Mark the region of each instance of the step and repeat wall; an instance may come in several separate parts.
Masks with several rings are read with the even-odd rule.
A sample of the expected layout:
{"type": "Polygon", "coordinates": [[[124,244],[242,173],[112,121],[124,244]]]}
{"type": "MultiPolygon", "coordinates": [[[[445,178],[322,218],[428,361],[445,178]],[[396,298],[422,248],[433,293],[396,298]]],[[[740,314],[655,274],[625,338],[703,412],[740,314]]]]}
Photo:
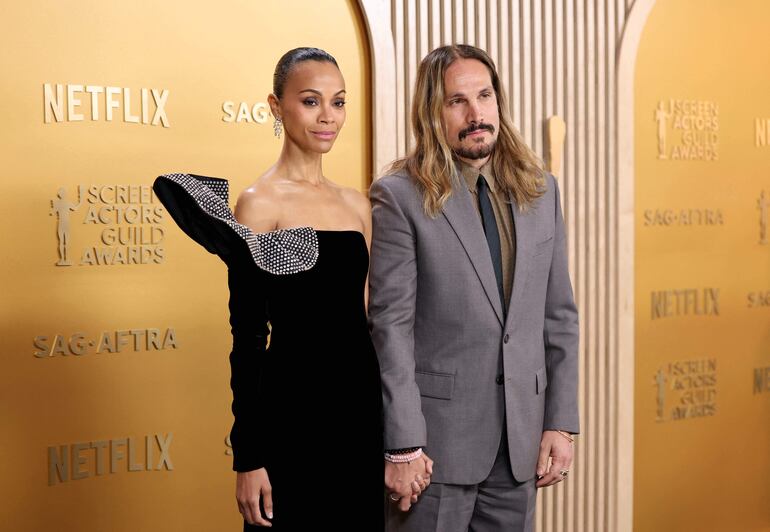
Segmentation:
{"type": "Polygon", "coordinates": [[[638,53],[635,85],[636,185],[636,355],[635,531],[770,531],[770,233],[770,71],[768,67],[770,4],[761,0],[734,2],[692,2],[659,0],[647,20],[638,53]]]}
{"type": "Polygon", "coordinates": [[[16,531],[238,530],[239,525],[228,435],[231,423],[228,356],[230,347],[225,266],[181,233],[150,189],[155,176],[168,172],[188,172],[230,179],[230,201],[277,159],[282,143],[274,137],[267,101],[275,63],[285,51],[298,46],[323,47],[337,58],[348,86],[347,122],[332,152],[323,160],[326,175],[341,184],[367,190],[371,177],[369,51],[361,15],[354,1],[317,3],[309,0],[224,0],[220,2],[61,2],[34,0],[5,5],[0,25],[0,106],[3,116],[0,131],[0,219],[3,259],[0,265],[0,323],[3,341],[0,381],[0,529],[16,531]]]}

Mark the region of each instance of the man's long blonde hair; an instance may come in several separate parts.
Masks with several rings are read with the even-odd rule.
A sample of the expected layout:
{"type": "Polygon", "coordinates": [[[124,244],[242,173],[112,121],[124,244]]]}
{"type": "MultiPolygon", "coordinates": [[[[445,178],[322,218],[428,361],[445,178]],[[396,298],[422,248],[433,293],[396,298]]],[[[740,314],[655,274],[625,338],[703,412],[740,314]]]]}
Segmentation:
{"type": "Polygon", "coordinates": [[[513,125],[507,110],[507,100],[493,61],[483,50],[467,45],[452,45],[438,48],[426,56],[419,65],[411,113],[412,127],[416,143],[414,148],[407,156],[392,163],[388,172],[405,171],[417,180],[423,193],[423,201],[426,214],[432,217],[437,216],[452,193],[452,179],[456,172],[453,152],[447,141],[442,120],[442,111],[445,97],[444,76],[448,67],[457,59],[474,59],[483,63],[489,71],[497,101],[499,117],[499,134],[490,160],[498,187],[509,192],[519,209],[524,210],[543,193],[544,177],[541,161],[527,145],[513,125]]]}

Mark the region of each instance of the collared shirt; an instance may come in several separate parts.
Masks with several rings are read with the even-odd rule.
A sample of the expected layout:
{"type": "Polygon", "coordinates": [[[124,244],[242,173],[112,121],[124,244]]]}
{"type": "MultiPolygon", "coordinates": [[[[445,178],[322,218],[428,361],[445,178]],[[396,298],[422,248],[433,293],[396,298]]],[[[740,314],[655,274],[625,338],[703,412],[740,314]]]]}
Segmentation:
{"type": "Polygon", "coordinates": [[[462,177],[472,195],[475,209],[481,219],[479,208],[477,182],[479,175],[483,176],[489,188],[489,195],[495,216],[500,238],[505,309],[509,307],[515,266],[516,241],[511,199],[508,194],[501,190],[494,177],[491,164],[487,162],[481,169],[477,169],[459,160],[458,167],[462,177]]]}

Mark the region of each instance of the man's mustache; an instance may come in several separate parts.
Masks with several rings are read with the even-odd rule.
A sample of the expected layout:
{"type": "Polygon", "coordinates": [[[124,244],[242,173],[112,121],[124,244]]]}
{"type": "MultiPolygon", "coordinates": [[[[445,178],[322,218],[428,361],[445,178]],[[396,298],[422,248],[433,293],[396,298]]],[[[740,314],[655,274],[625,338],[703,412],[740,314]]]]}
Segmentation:
{"type": "Polygon", "coordinates": [[[495,129],[493,125],[485,123],[481,123],[477,124],[474,124],[460,131],[458,135],[460,142],[469,134],[479,130],[486,130],[490,132],[490,133],[494,133],[495,129]]]}

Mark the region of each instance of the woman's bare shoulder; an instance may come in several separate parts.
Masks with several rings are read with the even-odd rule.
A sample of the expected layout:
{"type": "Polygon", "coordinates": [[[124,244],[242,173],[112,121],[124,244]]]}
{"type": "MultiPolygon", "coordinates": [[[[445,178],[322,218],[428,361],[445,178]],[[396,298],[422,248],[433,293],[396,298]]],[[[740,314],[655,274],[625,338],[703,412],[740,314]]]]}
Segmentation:
{"type": "Polygon", "coordinates": [[[367,196],[358,190],[348,187],[342,187],[340,192],[346,205],[355,213],[361,224],[362,230],[368,241],[371,229],[371,204],[367,196]]]}
{"type": "Polygon", "coordinates": [[[273,180],[263,175],[239,194],[237,200],[234,213],[236,219],[240,222],[256,232],[270,231],[276,228],[281,213],[278,189],[273,180]]]}
{"type": "Polygon", "coordinates": [[[339,192],[345,202],[359,213],[366,214],[370,213],[371,209],[371,205],[368,197],[358,190],[351,187],[344,187],[340,186],[339,192]]]}

